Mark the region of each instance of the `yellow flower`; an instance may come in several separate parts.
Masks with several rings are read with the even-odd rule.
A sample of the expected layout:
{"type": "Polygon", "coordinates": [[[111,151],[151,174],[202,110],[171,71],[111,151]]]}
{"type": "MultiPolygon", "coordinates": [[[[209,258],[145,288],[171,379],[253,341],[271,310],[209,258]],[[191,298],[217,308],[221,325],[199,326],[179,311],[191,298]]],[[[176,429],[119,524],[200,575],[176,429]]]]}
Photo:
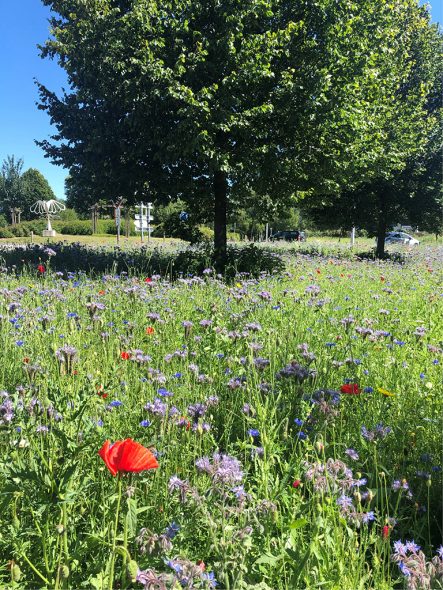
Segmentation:
{"type": "Polygon", "coordinates": [[[242,284],[240,283],[236,283],[236,287],[239,288],[243,287],[242,286],[242,284]]]}
{"type": "Polygon", "coordinates": [[[378,387],[377,390],[378,392],[387,397],[394,397],[395,395],[395,394],[385,389],[378,387]]]}

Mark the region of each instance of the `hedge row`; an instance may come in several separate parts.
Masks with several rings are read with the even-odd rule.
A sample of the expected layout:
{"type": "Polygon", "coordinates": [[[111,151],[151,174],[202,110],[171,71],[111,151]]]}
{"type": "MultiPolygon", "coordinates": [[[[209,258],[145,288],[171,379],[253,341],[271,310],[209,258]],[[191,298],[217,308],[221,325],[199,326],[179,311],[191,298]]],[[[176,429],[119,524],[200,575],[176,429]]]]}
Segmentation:
{"type": "MultiPolygon", "coordinates": [[[[30,236],[31,232],[41,235],[42,231],[46,228],[46,221],[42,220],[24,221],[16,226],[0,227],[0,238],[25,237],[30,236]]],[[[54,230],[58,233],[64,235],[92,235],[92,222],[88,220],[56,221],[50,222],[54,230]]],[[[114,220],[110,219],[98,220],[97,234],[105,234],[116,235],[117,229],[114,220]]],[[[134,220],[130,221],[130,235],[136,235],[134,220]]],[[[123,236],[125,224],[123,220],[121,231],[123,236]]]]}

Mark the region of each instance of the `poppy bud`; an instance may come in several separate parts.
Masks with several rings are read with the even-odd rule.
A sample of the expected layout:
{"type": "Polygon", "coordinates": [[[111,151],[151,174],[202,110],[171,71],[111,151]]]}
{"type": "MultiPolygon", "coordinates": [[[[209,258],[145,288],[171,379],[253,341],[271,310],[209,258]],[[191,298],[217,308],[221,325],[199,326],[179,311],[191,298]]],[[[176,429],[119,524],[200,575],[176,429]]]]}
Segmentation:
{"type": "Polygon", "coordinates": [[[57,524],[55,527],[58,534],[63,534],[64,530],[65,530],[63,525],[61,524],[57,524]]]}
{"type": "Polygon", "coordinates": [[[426,481],[426,485],[427,487],[431,487],[432,483],[431,477],[430,479],[429,477],[426,481]]]}
{"type": "Polygon", "coordinates": [[[370,503],[374,497],[374,495],[372,491],[370,489],[368,492],[367,498],[370,503]]]}
{"type": "Polygon", "coordinates": [[[127,565],[127,573],[130,579],[133,584],[136,580],[137,574],[139,569],[138,566],[137,562],[134,560],[130,560],[127,565]]]}
{"type": "Polygon", "coordinates": [[[383,479],[384,477],[385,479],[385,474],[384,472],[380,472],[379,475],[379,477],[383,479]]]}
{"type": "Polygon", "coordinates": [[[70,574],[70,570],[68,566],[65,564],[60,567],[60,575],[62,579],[66,579],[68,578],[70,574]]]}
{"type": "Polygon", "coordinates": [[[323,451],[325,446],[323,442],[319,440],[320,441],[316,441],[315,446],[318,452],[322,452],[323,451]]]}
{"type": "Polygon", "coordinates": [[[11,571],[12,577],[14,581],[15,582],[19,582],[21,578],[22,574],[20,567],[15,563],[12,564],[11,571]]]}

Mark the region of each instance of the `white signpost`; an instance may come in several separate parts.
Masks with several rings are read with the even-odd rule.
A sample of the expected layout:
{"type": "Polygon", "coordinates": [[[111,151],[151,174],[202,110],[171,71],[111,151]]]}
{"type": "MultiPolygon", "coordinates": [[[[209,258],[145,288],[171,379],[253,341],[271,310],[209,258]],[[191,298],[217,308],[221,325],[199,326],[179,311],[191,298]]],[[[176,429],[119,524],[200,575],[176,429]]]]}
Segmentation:
{"type": "Polygon", "coordinates": [[[147,206],[140,202],[139,209],[139,213],[135,215],[135,220],[134,218],[136,232],[140,232],[141,236],[141,243],[144,239],[144,231],[147,231],[148,241],[149,242],[152,229],[150,224],[154,219],[151,214],[153,207],[152,203],[148,203],[147,206]]]}

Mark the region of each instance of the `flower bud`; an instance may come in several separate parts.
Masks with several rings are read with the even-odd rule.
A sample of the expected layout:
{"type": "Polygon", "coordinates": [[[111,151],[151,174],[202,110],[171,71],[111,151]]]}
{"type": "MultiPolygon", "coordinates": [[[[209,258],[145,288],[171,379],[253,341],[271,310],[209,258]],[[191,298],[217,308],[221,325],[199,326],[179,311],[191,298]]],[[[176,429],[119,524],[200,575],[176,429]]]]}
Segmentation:
{"type": "Polygon", "coordinates": [[[318,441],[316,441],[315,446],[317,451],[319,452],[323,452],[324,448],[325,447],[323,442],[320,440],[318,441]]]}
{"type": "Polygon", "coordinates": [[[430,479],[429,477],[426,481],[426,485],[429,489],[431,487],[432,483],[431,477],[430,479]]]}
{"type": "Polygon", "coordinates": [[[22,574],[20,567],[19,568],[18,564],[14,563],[11,568],[12,580],[13,578],[14,582],[19,582],[21,578],[22,574]]]}
{"type": "Polygon", "coordinates": [[[136,577],[139,569],[138,566],[137,562],[134,560],[130,560],[127,565],[127,573],[130,579],[133,584],[136,580],[136,577]]]}
{"type": "Polygon", "coordinates": [[[60,575],[62,579],[68,579],[69,575],[70,575],[70,571],[69,567],[65,564],[60,567],[60,575]]]}
{"type": "Polygon", "coordinates": [[[55,526],[55,528],[58,534],[63,534],[64,530],[65,530],[63,524],[60,523],[55,526]]]}

